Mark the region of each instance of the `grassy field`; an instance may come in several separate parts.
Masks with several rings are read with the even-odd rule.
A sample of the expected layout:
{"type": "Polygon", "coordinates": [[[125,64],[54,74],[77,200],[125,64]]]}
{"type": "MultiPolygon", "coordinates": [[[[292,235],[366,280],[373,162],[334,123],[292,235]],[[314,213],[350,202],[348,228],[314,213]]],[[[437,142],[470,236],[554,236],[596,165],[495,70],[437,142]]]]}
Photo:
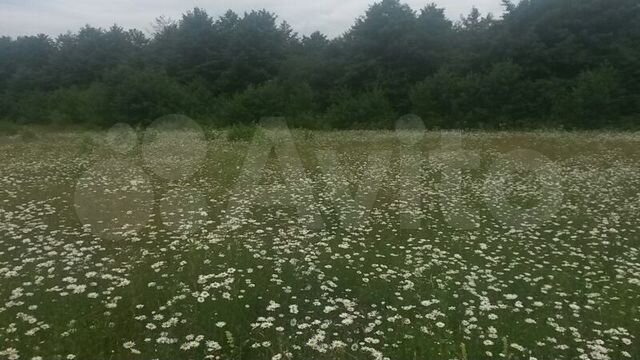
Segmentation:
{"type": "Polygon", "coordinates": [[[255,141],[243,141],[219,131],[181,135],[149,132],[139,138],[124,127],[121,132],[62,133],[0,138],[0,359],[429,359],[640,359],[640,134],[606,133],[399,133],[378,131],[328,132],[295,131],[272,137],[259,131],[255,141]]]}

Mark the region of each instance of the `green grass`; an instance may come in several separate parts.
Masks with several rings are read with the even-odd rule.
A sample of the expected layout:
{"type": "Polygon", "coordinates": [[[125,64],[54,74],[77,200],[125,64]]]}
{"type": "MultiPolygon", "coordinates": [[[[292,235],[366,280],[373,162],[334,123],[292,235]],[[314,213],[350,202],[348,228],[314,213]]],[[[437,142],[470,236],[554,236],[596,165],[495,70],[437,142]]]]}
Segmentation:
{"type": "MultiPolygon", "coordinates": [[[[0,359],[17,352],[20,358],[75,359],[271,359],[275,358],[310,359],[559,359],[640,358],[637,336],[640,332],[640,168],[640,135],[627,133],[475,133],[462,135],[460,146],[446,133],[429,133],[419,142],[408,146],[388,131],[319,132],[293,131],[293,153],[285,153],[286,135],[272,151],[265,136],[255,143],[239,129],[242,136],[208,136],[207,155],[189,178],[169,182],[156,172],[139,143],[125,156],[111,151],[102,140],[104,133],[39,133],[28,142],[12,136],[0,142],[0,359]],[[504,207],[491,208],[486,189],[491,172],[506,153],[525,148],[544,155],[556,167],[562,199],[550,218],[538,226],[505,225],[504,207]],[[322,215],[323,227],[309,227],[291,205],[257,206],[264,189],[281,189],[279,201],[293,194],[322,215]],[[95,199],[80,210],[115,209],[118,218],[90,219],[84,227],[76,211],[79,189],[95,190],[95,199]],[[269,156],[252,186],[238,185],[248,170],[248,154],[269,156]],[[399,216],[408,200],[401,190],[421,197],[420,206],[409,210],[419,227],[407,230],[399,216]],[[378,192],[372,207],[354,207],[350,197],[362,189],[378,192]],[[477,157],[476,165],[454,173],[451,166],[462,156],[477,157]],[[343,221],[349,210],[365,212],[361,219],[349,226],[343,221]],[[449,220],[453,215],[478,225],[464,230],[449,220]],[[327,151],[334,151],[340,169],[336,170],[324,159],[327,151]],[[141,228],[110,229],[108,224],[131,224],[142,222],[141,228]],[[229,208],[230,193],[234,193],[239,207],[229,208]],[[304,172],[292,165],[299,158],[304,172]],[[109,167],[97,166],[111,160],[109,167]]],[[[542,185],[530,171],[516,168],[504,189],[510,204],[531,207],[545,200],[542,185]]],[[[169,169],[188,149],[177,134],[161,156],[169,169]]]]}

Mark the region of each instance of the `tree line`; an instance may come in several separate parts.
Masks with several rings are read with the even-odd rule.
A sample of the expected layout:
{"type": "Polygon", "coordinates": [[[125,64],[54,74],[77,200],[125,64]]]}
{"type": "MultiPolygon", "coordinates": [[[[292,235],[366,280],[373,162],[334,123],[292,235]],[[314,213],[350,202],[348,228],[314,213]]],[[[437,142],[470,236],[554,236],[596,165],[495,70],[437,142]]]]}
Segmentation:
{"type": "Polygon", "coordinates": [[[291,126],[326,129],[341,128],[391,128],[400,114],[417,113],[429,128],[531,129],[544,127],[578,129],[638,127],[640,108],[640,5],[637,0],[524,0],[517,3],[503,0],[504,15],[500,18],[482,14],[475,8],[457,21],[450,21],[438,5],[428,4],[417,12],[397,0],[383,0],[374,4],[342,35],[331,40],[319,32],[301,36],[273,13],[263,10],[239,14],[229,11],[215,18],[199,7],[187,12],[177,21],[158,18],[152,34],[116,26],[106,29],[89,26],[53,38],[45,35],[0,38],[0,119],[4,121],[41,124],[107,126],[120,122],[144,125],[163,115],[180,112],[211,126],[255,123],[264,116],[285,116],[291,126]]]}

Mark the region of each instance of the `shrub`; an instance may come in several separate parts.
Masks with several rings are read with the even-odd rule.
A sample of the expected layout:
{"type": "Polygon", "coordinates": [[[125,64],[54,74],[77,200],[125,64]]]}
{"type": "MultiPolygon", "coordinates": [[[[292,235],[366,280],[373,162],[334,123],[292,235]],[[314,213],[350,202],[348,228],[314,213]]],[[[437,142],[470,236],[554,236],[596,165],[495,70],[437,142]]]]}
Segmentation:
{"type": "Polygon", "coordinates": [[[25,142],[31,142],[37,140],[38,137],[34,131],[30,129],[26,128],[22,128],[19,135],[21,140],[25,142]]]}
{"type": "Polygon", "coordinates": [[[0,135],[11,136],[17,135],[19,131],[18,132],[18,127],[13,123],[8,121],[4,121],[0,120],[0,135]]]}
{"type": "Polygon", "coordinates": [[[303,130],[302,135],[303,139],[306,141],[310,141],[314,139],[315,138],[315,134],[313,131],[309,130],[303,130]]]}
{"type": "Polygon", "coordinates": [[[227,139],[234,142],[239,141],[251,141],[256,135],[258,131],[258,127],[251,125],[238,124],[233,126],[227,130],[227,139]]]}
{"type": "Polygon", "coordinates": [[[441,126],[446,127],[462,126],[465,117],[471,116],[470,112],[473,108],[472,104],[476,98],[476,81],[475,77],[463,75],[447,69],[442,69],[434,75],[415,85],[410,94],[413,112],[424,119],[427,127],[432,128],[441,126]]]}
{"type": "Polygon", "coordinates": [[[328,120],[334,128],[390,128],[395,120],[394,112],[387,98],[381,90],[375,89],[360,94],[354,95],[343,94],[337,102],[330,106],[327,113],[328,120]]]}
{"type": "Polygon", "coordinates": [[[103,83],[96,82],[86,87],[71,87],[54,91],[49,97],[49,120],[53,125],[62,126],[66,126],[74,124],[99,124],[104,122],[110,115],[107,110],[106,97],[107,96],[106,89],[103,83]]]}
{"type": "Polygon", "coordinates": [[[187,90],[182,85],[162,71],[155,71],[150,69],[142,70],[125,67],[121,67],[107,74],[105,83],[107,87],[107,101],[109,109],[108,113],[111,118],[111,122],[119,121],[131,124],[141,123],[146,125],[163,116],[168,114],[183,113],[193,105],[187,90]]]}
{"type": "Polygon", "coordinates": [[[572,119],[575,126],[582,128],[595,128],[610,125],[613,119],[617,119],[619,115],[617,100],[619,95],[620,89],[618,75],[614,69],[609,67],[603,67],[598,69],[587,71],[580,74],[576,80],[570,95],[568,103],[568,117],[572,119]]]}
{"type": "Polygon", "coordinates": [[[287,118],[287,125],[292,128],[310,129],[319,130],[331,130],[331,125],[330,121],[328,121],[326,116],[309,114],[303,114],[303,115],[290,118],[287,118]]]}
{"type": "Polygon", "coordinates": [[[16,101],[11,105],[10,118],[15,119],[18,124],[30,124],[42,122],[47,118],[47,95],[45,92],[35,91],[28,91],[15,95],[16,101]]]}
{"type": "Polygon", "coordinates": [[[80,140],[79,148],[79,152],[82,154],[86,154],[91,152],[95,146],[96,145],[93,138],[91,136],[84,134],[80,140]]]}
{"type": "Polygon", "coordinates": [[[232,124],[241,123],[245,124],[256,123],[261,119],[267,117],[295,117],[310,111],[313,106],[313,94],[310,87],[305,83],[301,83],[282,81],[271,81],[258,86],[250,86],[243,92],[232,97],[223,102],[222,108],[220,116],[226,120],[228,124],[232,124]]]}

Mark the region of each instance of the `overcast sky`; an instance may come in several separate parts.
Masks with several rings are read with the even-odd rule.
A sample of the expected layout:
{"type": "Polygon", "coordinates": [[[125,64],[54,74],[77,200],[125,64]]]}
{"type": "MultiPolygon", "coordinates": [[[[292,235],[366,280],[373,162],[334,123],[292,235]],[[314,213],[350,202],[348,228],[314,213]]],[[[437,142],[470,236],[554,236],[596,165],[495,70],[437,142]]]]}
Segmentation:
{"type": "MultiPolygon", "coordinates": [[[[217,17],[229,8],[239,13],[247,10],[263,8],[278,14],[280,19],[289,22],[298,33],[305,34],[318,30],[332,37],[339,35],[345,31],[352,25],[355,18],[363,14],[367,8],[375,0],[237,0],[231,1],[209,0],[20,0],[0,0],[0,35],[18,36],[41,33],[56,35],[71,30],[75,31],[86,24],[102,27],[108,27],[115,23],[127,28],[133,27],[146,31],[151,31],[154,19],[161,15],[177,20],[183,12],[196,6],[206,9],[210,15],[217,17]]],[[[448,17],[457,20],[461,14],[466,14],[473,5],[479,8],[483,13],[492,12],[497,16],[501,14],[500,0],[435,0],[439,6],[446,8],[448,17]]],[[[415,10],[422,8],[425,4],[434,0],[404,0],[415,10]]]]}

